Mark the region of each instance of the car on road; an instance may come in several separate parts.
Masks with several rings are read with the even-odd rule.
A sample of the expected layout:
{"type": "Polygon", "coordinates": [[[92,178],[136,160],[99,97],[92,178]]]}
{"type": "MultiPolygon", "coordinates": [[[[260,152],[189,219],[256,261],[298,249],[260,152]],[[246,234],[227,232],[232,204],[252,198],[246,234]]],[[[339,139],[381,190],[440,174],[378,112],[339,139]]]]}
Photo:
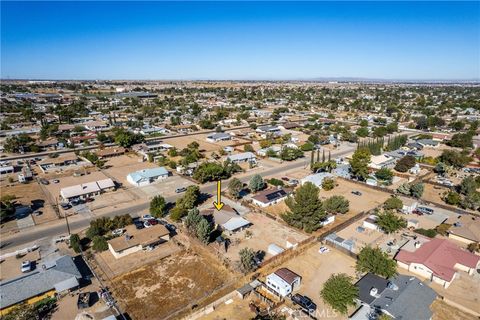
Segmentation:
{"type": "Polygon", "coordinates": [[[49,185],[50,184],[49,181],[44,178],[40,178],[42,179],[39,179],[39,182],[44,185],[49,185]]]}
{"type": "Polygon", "coordinates": [[[58,179],[53,179],[52,181],[51,179],[52,183],[56,184],[60,182],[58,179]]]}
{"type": "Polygon", "coordinates": [[[363,195],[362,194],[360,191],[356,190],[355,190],[351,192],[353,194],[359,196],[363,195]]]}
{"type": "Polygon", "coordinates": [[[310,313],[315,311],[317,307],[315,303],[309,298],[307,296],[303,296],[297,293],[298,294],[293,295],[291,299],[294,303],[302,307],[304,310],[309,312],[310,313]]]}
{"type": "Polygon", "coordinates": [[[21,272],[24,273],[29,272],[33,270],[33,265],[31,261],[27,260],[28,261],[23,261],[21,265],[21,272]]]}
{"type": "Polygon", "coordinates": [[[118,228],[120,229],[116,229],[112,231],[112,235],[115,236],[119,236],[121,235],[126,231],[122,228],[118,228]]]}
{"type": "Polygon", "coordinates": [[[288,177],[284,176],[280,178],[282,179],[281,180],[285,181],[289,181],[290,179],[288,177]]]}
{"type": "Polygon", "coordinates": [[[176,188],[175,191],[177,193],[181,193],[186,191],[188,189],[185,187],[178,187],[180,188],[176,188]]]}
{"type": "Polygon", "coordinates": [[[145,220],[153,219],[153,216],[149,214],[146,214],[142,216],[142,219],[145,220]]]}

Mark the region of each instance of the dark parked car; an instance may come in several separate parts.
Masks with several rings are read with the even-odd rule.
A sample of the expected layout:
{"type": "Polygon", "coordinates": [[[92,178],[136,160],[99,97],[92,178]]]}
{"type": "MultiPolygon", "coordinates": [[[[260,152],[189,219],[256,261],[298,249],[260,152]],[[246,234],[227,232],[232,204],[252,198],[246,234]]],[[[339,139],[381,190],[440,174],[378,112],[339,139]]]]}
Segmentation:
{"type": "Polygon", "coordinates": [[[309,298],[307,296],[303,296],[297,293],[293,296],[292,296],[291,300],[296,304],[300,305],[304,310],[309,312],[313,312],[315,311],[317,307],[315,303],[309,298]]]}
{"type": "Polygon", "coordinates": [[[71,208],[71,205],[67,203],[62,203],[59,205],[63,208],[61,209],[67,210],[71,208]]]}
{"type": "Polygon", "coordinates": [[[142,221],[138,220],[134,220],[134,224],[137,230],[138,229],[143,229],[144,227],[144,223],[142,221]]]}
{"type": "Polygon", "coordinates": [[[148,219],[150,220],[146,220],[152,225],[157,225],[158,223],[159,222],[155,219],[148,219]]]}
{"type": "Polygon", "coordinates": [[[363,194],[359,191],[352,191],[351,193],[358,196],[361,196],[363,194]]]}
{"type": "Polygon", "coordinates": [[[186,191],[188,189],[185,187],[178,187],[180,188],[176,188],[175,192],[177,193],[181,193],[186,191]]]}
{"type": "Polygon", "coordinates": [[[39,180],[41,184],[45,185],[49,185],[50,184],[49,181],[44,178],[42,178],[39,180]]]}

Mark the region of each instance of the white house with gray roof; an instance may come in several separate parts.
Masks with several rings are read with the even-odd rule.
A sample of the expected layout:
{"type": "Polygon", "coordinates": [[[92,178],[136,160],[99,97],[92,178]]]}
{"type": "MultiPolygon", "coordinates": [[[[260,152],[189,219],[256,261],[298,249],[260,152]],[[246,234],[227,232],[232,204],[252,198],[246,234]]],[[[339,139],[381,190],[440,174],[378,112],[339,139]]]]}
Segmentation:
{"type": "Polygon", "coordinates": [[[127,175],[127,181],[131,184],[138,187],[145,186],[157,181],[165,179],[169,176],[169,172],[163,166],[158,168],[146,169],[134,172],[127,175]]]}

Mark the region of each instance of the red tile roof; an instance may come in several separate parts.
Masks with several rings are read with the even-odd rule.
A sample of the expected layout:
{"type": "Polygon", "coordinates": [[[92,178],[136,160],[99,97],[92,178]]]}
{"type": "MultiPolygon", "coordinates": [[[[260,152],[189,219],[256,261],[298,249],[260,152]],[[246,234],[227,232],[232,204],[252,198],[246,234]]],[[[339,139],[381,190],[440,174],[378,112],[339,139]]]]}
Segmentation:
{"type": "Polygon", "coordinates": [[[431,270],[435,276],[450,282],[453,278],[455,271],[454,267],[456,263],[463,265],[470,268],[475,268],[480,260],[480,256],[478,256],[462,249],[445,239],[433,239],[430,241],[422,244],[420,248],[413,252],[409,252],[404,250],[400,250],[395,259],[406,264],[415,263],[423,264],[431,270]]]}

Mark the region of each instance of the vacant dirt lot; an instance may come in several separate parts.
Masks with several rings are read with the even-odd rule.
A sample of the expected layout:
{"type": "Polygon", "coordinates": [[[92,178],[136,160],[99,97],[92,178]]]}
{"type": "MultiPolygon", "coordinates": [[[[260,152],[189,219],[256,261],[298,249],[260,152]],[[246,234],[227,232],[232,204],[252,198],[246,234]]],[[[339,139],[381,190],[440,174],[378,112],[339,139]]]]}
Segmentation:
{"type": "Polygon", "coordinates": [[[470,320],[478,320],[478,318],[468,313],[462,311],[440,300],[435,300],[431,306],[431,310],[433,311],[433,315],[432,320],[451,320],[455,319],[470,320]]]}
{"type": "Polygon", "coordinates": [[[12,186],[6,187],[2,187],[1,194],[4,195],[16,195],[16,202],[19,204],[31,206],[33,204],[33,209],[41,212],[41,214],[37,216],[32,216],[36,224],[52,221],[58,219],[56,214],[42,190],[36,181],[31,181],[26,184],[17,184],[12,186]]]}
{"type": "Polygon", "coordinates": [[[301,286],[297,292],[310,298],[317,304],[317,312],[319,312],[319,319],[326,318],[325,315],[329,315],[328,319],[345,319],[345,317],[331,310],[331,308],[324,303],[319,294],[325,282],[331,275],[339,273],[345,273],[353,277],[355,276],[355,260],[339,252],[330,247],[330,252],[322,254],[318,253],[320,244],[316,244],[300,255],[278,267],[286,267],[300,275],[302,278],[301,286]]]}
{"type": "Polygon", "coordinates": [[[391,195],[388,193],[373,189],[367,186],[351,182],[341,179],[336,179],[338,185],[332,190],[328,191],[322,190],[320,192],[320,196],[323,200],[333,195],[339,195],[343,196],[349,200],[350,204],[350,213],[358,213],[363,211],[367,211],[373,209],[379,205],[384,203],[391,195]],[[355,190],[360,191],[363,195],[358,196],[351,193],[355,190]]]}
{"type": "Polygon", "coordinates": [[[110,176],[114,180],[120,183],[125,187],[134,187],[127,182],[126,178],[128,174],[140,170],[158,167],[158,166],[152,163],[146,162],[142,162],[140,157],[135,154],[126,154],[121,156],[111,158],[106,162],[104,171],[106,175],[110,176]]]}
{"type": "Polygon", "coordinates": [[[193,304],[197,301],[212,294],[215,290],[221,287],[231,279],[231,273],[212,258],[192,252],[184,251],[155,263],[144,266],[136,270],[113,279],[112,283],[114,294],[133,319],[162,319],[176,311],[193,304]]]}
{"type": "Polygon", "coordinates": [[[199,150],[206,152],[218,151],[224,147],[229,146],[233,146],[242,143],[248,142],[247,140],[236,137],[232,137],[232,139],[227,141],[221,141],[213,143],[207,142],[206,137],[211,134],[199,133],[199,135],[174,138],[165,140],[164,142],[169,144],[175,147],[179,150],[186,148],[189,143],[196,142],[200,145],[199,150]]]}
{"type": "MultiPolygon", "coordinates": [[[[253,224],[245,230],[236,233],[230,237],[231,243],[228,252],[224,254],[232,261],[240,260],[238,252],[242,249],[247,247],[257,251],[260,250],[266,253],[269,245],[274,244],[286,249],[286,242],[287,238],[294,238],[299,242],[309,237],[294,229],[273,220],[261,214],[252,212],[242,216],[253,224]],[[247,240],[246,236],[247,230],[252,235],[247,240]]],[[[266,254],[265,258],[270,258],[271,254],[266,254]]]]}

